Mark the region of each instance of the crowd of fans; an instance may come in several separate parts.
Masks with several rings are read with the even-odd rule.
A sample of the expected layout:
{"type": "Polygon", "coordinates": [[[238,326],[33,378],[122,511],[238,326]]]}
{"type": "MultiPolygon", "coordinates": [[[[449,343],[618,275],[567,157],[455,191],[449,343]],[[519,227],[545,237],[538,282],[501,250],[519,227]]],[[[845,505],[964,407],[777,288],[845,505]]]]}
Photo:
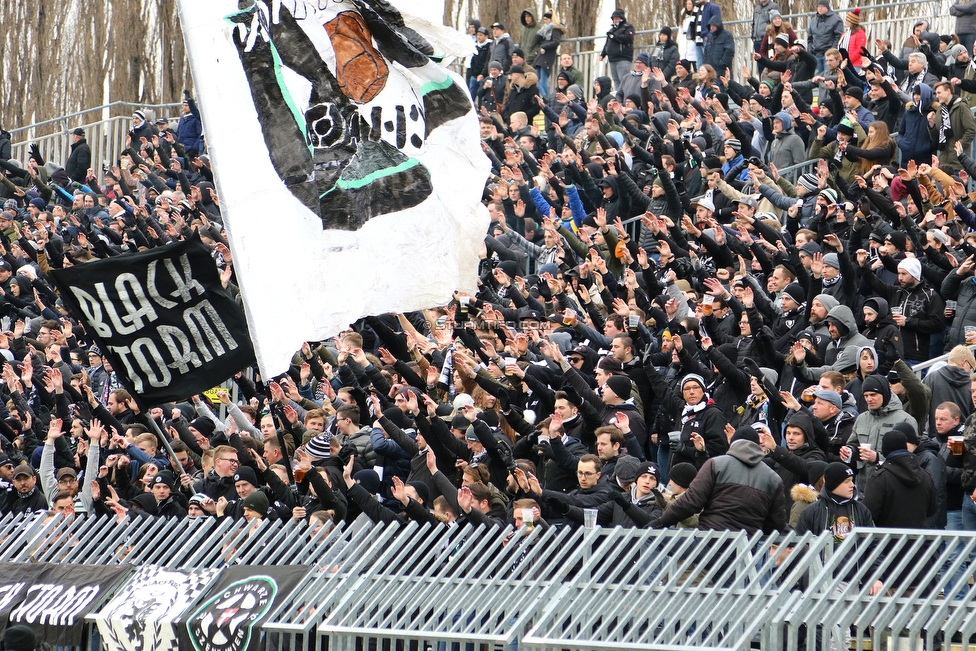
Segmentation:
{"type": "Polygon", "coordinates": [[[1,157],[0,294],[2,377],[0,412],[0,512],[295,520],[315,526],[355,519],[540,526],[678,527],[756,531],[832,531],[839,540],[862,526],[976,530],[975,358],[966,344],[976,344],[976,226],[970,183],[976,80],[969,6],[957,2],[958,34],[935,35],[922,20],[907,43],[867,42],[859,10],[840,18],[821,0],[804,44],[771,0],[757,4],[752,34],[758,77],[730,69],[735,46],[716,4],[688,2],[681,30],[662,29],[651,52],[634,55],[633,28],[617,9],[603,52],[611,74],[585,90],[571,56],[558,53],[563,27],[551,13],[522,12],[518,46],[501,25],[470,24],[476,49],[467,75],[492,173],[483,198],[492,221],[482,246],[478,291],[437,309],[364,318],[331,340],[305,343],[281,377],[237,374],[238,403],[223,389],[214,403],[201,394],[142,412],[45,278],[50,270],[163,245],[197,232],[213,250],[225,290],[236,296],[234,270],[196,106],[188,95],[178,127],[136,111],[127,149],[98,181],[82,129],[74,130],[71,156],[63,164],[44,160],[35,147],[26,162],[1,157]],[[949,358],[920,377],[911,368],[946,352],[949,358]],[[779,170],[815,159],[808,172],[790,179],[779,170]],[[157,439],[151,418],[169,440],[173,454],[157,439]],[[636,238],[623,222],[640,218],[636,238]]]}

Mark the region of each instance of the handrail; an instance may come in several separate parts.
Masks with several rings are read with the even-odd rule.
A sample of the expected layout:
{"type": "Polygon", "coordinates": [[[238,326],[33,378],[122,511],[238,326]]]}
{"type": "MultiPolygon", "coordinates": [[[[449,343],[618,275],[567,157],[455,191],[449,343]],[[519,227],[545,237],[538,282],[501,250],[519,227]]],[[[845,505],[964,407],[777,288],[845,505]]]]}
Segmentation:
{"type": "Polygon", "coordinates": [[[12,135],[53,124],[61,122],[65,122],[73,118],[81,116],[90,113],[118,107],[132,107],[137,110],[146,109],[167,109],[180,107],[181,103],[155,104],[146,104],[121,101],[115,102],[83,110],[29,125],[8,130],[12,135]]]}

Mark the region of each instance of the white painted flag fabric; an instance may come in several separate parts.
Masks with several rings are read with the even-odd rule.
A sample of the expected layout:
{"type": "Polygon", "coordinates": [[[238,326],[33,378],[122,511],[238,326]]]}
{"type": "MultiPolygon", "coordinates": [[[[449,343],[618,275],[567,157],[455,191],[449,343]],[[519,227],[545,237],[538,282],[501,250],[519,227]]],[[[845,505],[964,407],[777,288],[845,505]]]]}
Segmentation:
{"type": "Polygon", "coordinates": [[[463,81],[436,62],[443,57],[464,56],[471,43],[456,31],[406,13],[411,3],[380,0],[180,0],[181,19],[224,215],[259,367],[266,377],[283,371],[300,344],[334,335],[361,316],[429,307],[449,301],[454,290],[475,291],[478,252],[489,221],[480,201],[490,165],[481,148],[477,117],[463,81]]]}

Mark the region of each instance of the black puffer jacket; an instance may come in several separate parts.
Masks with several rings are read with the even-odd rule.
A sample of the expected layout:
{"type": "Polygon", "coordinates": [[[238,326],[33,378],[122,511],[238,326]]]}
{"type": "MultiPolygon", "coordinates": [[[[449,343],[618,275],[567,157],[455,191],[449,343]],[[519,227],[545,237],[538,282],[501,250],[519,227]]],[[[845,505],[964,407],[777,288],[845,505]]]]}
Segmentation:
{"type": "Polygon", "coordinates": [[[919,465],[932,479],[935,491],[937,507],[936,512],[928,517],[926,521],[926,528],[944,529],[947,523],[947,484],[946,461],[940,456],[940,445],[938,441],[923,435],[919,437],[919,442],[913,453],[917,457],[919,465]]]}

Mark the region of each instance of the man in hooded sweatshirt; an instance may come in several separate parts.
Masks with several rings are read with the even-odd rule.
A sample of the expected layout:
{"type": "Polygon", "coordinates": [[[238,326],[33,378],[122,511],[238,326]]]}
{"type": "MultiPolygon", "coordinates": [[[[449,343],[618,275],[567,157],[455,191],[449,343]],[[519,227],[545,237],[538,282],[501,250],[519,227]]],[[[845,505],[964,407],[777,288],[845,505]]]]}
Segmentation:
{"type": "Polygon", "coordinates": [[[735,40],[733,35],[724,28],[721,15],[715,15],[708,21],[708,32],[705,36],[704,55],[704,63],[712,65],[721,77],[731,70],[735,53],[735,40]]]}
{"type": "Polygon", "coordinates": [[[858,351],[863,347],[870,345],[871,341],[858,332],[857,325],[852,310],[846,305],[837,305],[828,312],[825,320],[830,338],[823,355],[824,366],[814,367],[806,366],[806,357],[804,353],[795,356],[796,373],[802,378],[812,383],[819,382],[821,374],[828,371],[846,372],[856,367],[858,351]]]}
{"type": "Polygon", "coordinates": [[[781,169],[796,165],[807,160],[806,151],[802,138],[793,131],[793,120],[786,111],[779,111],[772,119],[771,131],[773,135],[773,139],[769,152],[769,162],[781,169]]]}
{"type": "Polygon", "coordinates": [[[976,358],[971,350],[965,345],[957,345],[949,352],[945,366],[929,372],[922,381],[932,392],[930,404],[933,408],[930,411],[928,429],[930,433],[935,432],[935,407],[945,402],[953,402],[959,407],[963,421],[973,412],[973,404],[971,398],[971,383],[970,376],[976,369],[976,358]]]}
{"type": "Polygon", "coordinates": [[[518,42],[518,46],[524,53],[524,66],[529,67],[533,67],[535,58],[541,42],[538,37],[541,25],[536,18],[535,13],[531,8],[524,9],[520,16],[520,22],[522,26],[518,42]]]}
{"type": "Polygon", "coordinates": [[[787,519],[786,501],[781,477],[763,462],[765,454],[760,446],[758,432],[750,426],[739,427],[731,438],[728,453],[707,460],[681,498],[672,503],[652,527],[672,527],[692,515],[699,512],[699,530],[742,530],[751,535],[760,530],[767,534],[785,531],[787,519]]]}
{"type": "Polygon", "coordinates": [[[862,383],[862,394],[868,409],[856,418],[848,444],[840,450],[841,461],[857,465],[858,471],[858,486],[864,487],[886,459],[882,443],[883,436],[899,423],[905,423],[914,430],[916,425],[914,419],[904,410],[898,397],[892,395],[889,384],[885,377],[869,374],[862,383]]]}

